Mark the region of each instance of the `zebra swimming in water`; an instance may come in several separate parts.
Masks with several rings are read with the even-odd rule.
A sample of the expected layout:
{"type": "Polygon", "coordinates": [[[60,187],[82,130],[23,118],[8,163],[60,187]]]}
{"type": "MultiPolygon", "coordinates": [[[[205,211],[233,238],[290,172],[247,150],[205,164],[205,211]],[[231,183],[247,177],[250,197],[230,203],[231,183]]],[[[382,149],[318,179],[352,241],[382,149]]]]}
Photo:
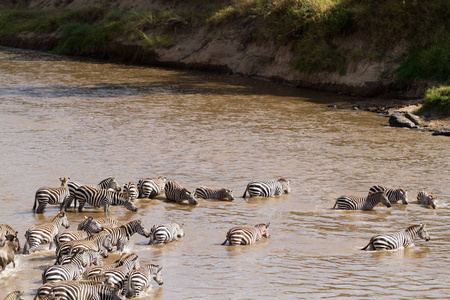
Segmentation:
{"type": "Polygon", "coordinates": [[[37,190],[35,194],[35,199],[33,207],[33,211],[37,213],[43,213],[47,204],[54,205],[60,204],[60,210],[62,209],[66,200],[69,196],[68,180],[71,178],[58,178],[61,182],[61,186],[58,188],[42,187],[37,190]]]}
{"type": "Polygon", "coordinates": [[[78,253],[74,255],[70,263],[68,264],[55,265],[47,267],[42,274],[42,278],[43,284],[50,282],[54,282],[66,280],[78,280],[82,279],[82,274],[84,271],[85,267],[89,265],[90,261],[89,260],[89,256],[87,252],[83,252],[79,254],[78,253]]]}
{"type": "Polygon", "coordinates": [[[435,196],[432,194],[425,191],[420,191],[417,196],[417,200],[420,205],[426,206],[430,206],[434,209],[436,208],[435,201],[435,196]]]}
{"type": "MultiPolygon", "coordinates": [[[[122,205],[126,207],[130,211],[136,212],[137,210],[136,206],[131,202],[127,196],[120,192],[113,191],[112,189],[107,190],[94,188],[86,185],[83,185],[75,190],[75,199],[79,201],[78,211],[81,212],[86,202],[92,206],[97,207],[104,206],[104,212],[108,211],[110,205],[114,203],[118,205],[122,205]]],[[[70,206],[70,202],[68,202],[66,208],[70,206]]]]}
{"type": "Polygon", "coordinates": [[[161,176],[157,178],[142,178],[138,181],[137,186],[139,194],[138,198],[148,198],[152,199],[161,194],[164,192],[166,182],[166,178],[161,176]]]}
{"type": "Polygon", "coordinates": [[[332,209],[347,210],[372,210],[375,206],[381,202],[387,207],[391,207],[390,201],[388,199],[384,189],[379,191],[368,193],[370,194],[366,197],[342,196],[337,199],[332,209]]]}
{"type": "Polygon", "coordinates": [[[45,244],[49,243],[49,250],[51,249],[55,235],[60,231],[61,227],[69,228],[70,225],[65,211],[61,210],[52,220],[50,223],[46,223],[41,225],[35,225],[31,227],[26,231],[25,235],[26,241],[24,245],[23,253],[27,254],[35,251],[37,247],[41,244],[45,244]]]}
{"type": "Polygon", "coordinates": [[[193,205],[197,205],[198,204],[193,194],[185,188],[180,185],[175,181],[168,181],[165,186],[165,195],[168,201],[172,201],[180,204],[184,201],[187,200],[189,204],[193,205]]]}
{"type": "Polygon", "coordinates": [[[248,184],[243,194],[243,198],[245,198],[248,191],[249,197],[271,197],[281,195],[284,193],[291,193],[290,181],[283,178],[277,180],[265,181],[253,181],[248,184]]]}
{"type": "Polygon", "coordinates": [[[429,241],[430,239],[429,235],[425,228],[425,224],[418,225],[414,225],[407,228],[403,231],[398,232],[393,234],[384,234],[376,235],[371,238],[369,243],[363,248],[360,250],[366,250],[370,251],[379,250],[390,250],[406,248],[414,245],[413,243],[414,239],[419,238],[429,241]]]}
{"type": "Polygon", "coordinates": [[[194,193],[194,197],[204,199],[210,199],[221,200],[232,201],[234,200],[233,195],[233,191],[225,188],[215,189],[203,186],[201,186],[196,189],[194,193]]]}
{"type": "Polygon", "coordinates": [[[407,199],[407,191],[406,191],[402,188],[395,189],[393,188],[386,188],[382,186],[378,185],[375,185],[370,188],[369,194],[372,192],[380,191],[385,190],[385,192],[391,204],[392,203],[397,203],[400,199],[404,205],[408,204],[407,199]]]}
{"type": "Polygon", "coordinates": [[[252,244],[261,240],[263,236],[267,238],[270,236],[269,231],[269,227],[270,223],[266,224],[262,223],[254,226],[255,227],[243,226],[237,226],[232,228],[227,232],[225,241],[221,245],[226,245],[227,241],[231,246],[242,245],[248,245],[252,244]]]}
{"type": "Polygon", "coordinates": [[[161,271],[163,267],[158,265],[150,264],[145,264],[134,270],[130,272],[125,281],[124,288],[122,294],[128,298],[134,297],[138,297],[140,293],[151,287],[151,279],[155,280],[159,285],[163,285],[163,281],[161,271]]]}
{"type": "Polygon", "coordinates": [[[174,222],[169,224],[157,224],[152,227],[150,231],[150,239],[148,244],[162,244],[177,240],[185,235],[182,225],[174,222]]]}

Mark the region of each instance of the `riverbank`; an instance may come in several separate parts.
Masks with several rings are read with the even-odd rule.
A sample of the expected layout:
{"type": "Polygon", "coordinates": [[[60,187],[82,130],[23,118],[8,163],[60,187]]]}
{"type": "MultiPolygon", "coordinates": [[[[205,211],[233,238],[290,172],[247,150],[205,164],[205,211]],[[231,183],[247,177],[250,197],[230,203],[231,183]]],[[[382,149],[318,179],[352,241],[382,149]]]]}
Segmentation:
{"type": "Polygon", "coordinates": [[[295,86],[360,97],[380,97],[390,99],[421,99],[428,87],[449,82],[450,67],[448,63],[448,19],[440,12],[445,1],[426,3],[382,1],[378,5],[368,4],[363,1],[245,1],[164,1],[110,1],[107,6],[91,0],[53,1],[34,0],[25,2],[18,1],[13,5],[4,0],[1,10],[3,22],[0,27],[0,44],[6,46],[48,51],[60,54],[85,56],[132,63],[222,72],[266,79],[295,86]]]}

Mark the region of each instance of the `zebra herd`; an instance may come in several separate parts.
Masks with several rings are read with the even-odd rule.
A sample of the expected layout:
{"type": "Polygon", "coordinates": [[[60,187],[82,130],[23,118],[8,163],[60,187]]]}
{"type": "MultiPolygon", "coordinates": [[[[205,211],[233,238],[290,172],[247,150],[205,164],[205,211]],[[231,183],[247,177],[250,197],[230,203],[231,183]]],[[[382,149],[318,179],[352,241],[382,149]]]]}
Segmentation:
{"type": "MultiPolygon", "coordinates": [[[[42,187],[37,190],[33,210],[37,213],[43,213],[47,205],[59,205],[60,210],[50,223],[31,226],[25,233],[26,240],[23,249],[24,255],[35,251],[40,244],[49,244],[49,250],[55,245],[56,265],[48,266],[42,274],[43,285],[38,289],[35,299],[123,299],[136,296],[151,286],[151,280],[155,280],[158,284],[163,284],[161,272],[162,266],[150,264],[140,264],[137,253],[124,253],[124,247],[135,233],[149,239],[148,245],[163,244],[177,240],[185,235],[183,224],[171,223],[153,225],[150,230],[146,229],[141,219],[123,223],[111,218],[99,218],[87,217],[78,224],[76,231],[63,231],[70,226],[67,215],[72,204],[81,212],[87,202],[92,207],[103,207],[105,213],[111,205],[125,206],[129,210],[134,212],[138,210],[135,204],[137,199],[152,199],[164,195],[166,200],[180,204],[186,201],[190,205],[198,205],[198,199],[212,199],[234,201],[233,190],[224,188],[218,189],[201,186],[191,192],[173,180],[168,180],[164,177],[150,178],[141,178],[136,184],[129,182],[121,186],[116,182],[115,177],[108,177],[95,186],[86,185],[72,181],[68,178],[60,178],[61,186],[56,188],[42,187]],[[117,251],[121,256],[114,264],[104,265],[102,258],[107,258],[112,251],[117,251]]],[[[402,189],[389,189],[379,185],[375,185],[370,188],[367,197],[344,196],[338,197],[332,209],[345,210],[370,210],[380,203],[388,207],[400,201],[404,204],[408,204],[406,191],[402,189]]],[[[410,226],[399,233],[374,235],[362,250],[391,250],[411,246],[415,238],[430,239],[424,224],[410,226]]],[[[269,237],[269,223],[261,223],[254,226],[236,226],[229,229],[222,245],[250,245],[269,237]]],[[[282,178],[277,180],[263,181],[253,181],[248,184],[242,197],[271,197],[291,192],[290,181],[282,178]]],[[[6,224],[0,224],[0,257],[5,239],[17,233],[12,227],[6,224]]],[[[418,204],[435,208],[434,196],[425,191],[420,191],[417,197],[418,204]]],[[[8,299],[21,299],[12,297],[21,294],[17,291],[11,293],[8,299]]]]}

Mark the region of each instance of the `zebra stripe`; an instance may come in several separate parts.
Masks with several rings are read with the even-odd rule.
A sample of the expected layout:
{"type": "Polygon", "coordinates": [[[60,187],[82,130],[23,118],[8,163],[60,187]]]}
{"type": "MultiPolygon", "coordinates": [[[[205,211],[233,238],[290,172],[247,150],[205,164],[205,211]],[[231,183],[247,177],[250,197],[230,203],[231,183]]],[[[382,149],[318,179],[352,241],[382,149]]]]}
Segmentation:
{"type": "Polygon", "coordinates": [[[114,191],[110,189],[109,190],[99,189],[84,185],[78,188],[75,192],[75,197],[79,202],[78,212],[81,212],[86,202],[92,206],[97,207],[104,206],[104,212],[108,211],[109,206],[113,204],[126,206],[125,207],[129,210],[134,212],[138,211],[136,207],[123,193],[114,191]]]}
{"type": "Polygon", "coordinates": [[[159,285],[163,285],[162,273],[161,275],[162,266],[151,264],[145,264],[139,268],[130,272],[129,276],[126,279],[123,290],[122,295],[124,295],[128,298],[135,297],[139,296],[140,292],[142,292],[151,287],[151,279],[155,280],[159,285]]]}
{"type": "Polygon", "coordinates": [[[130,200],[130,201],[134,201],[138,198],[139,194],[138,188],[137,187],[134,183],[130,182],[125,184],[124,184],[122,189],[124,194],[126,194],[130,200]]]}
{"type": "Polygon", "coordinates": [[[435,196],[425,191],[420,191],[417,196],[417,200],[420,205],[429,206],[430,206],[434,209],[436,208],[435,201],[435,196]]]}
{"type": "MultiPolygon", "coordinates": [[[[100,224],[103,228],[108,227],[110,228],[119,227],[123,225],[123,223],[115,219],[111,218],[107,217],[109,218],[101,218],[93,219],[100,224]]],[[[81,225],[82,224],[78,225],[81,226],[81,225]]]]}
{"type": "Polygon", "coordinates": [[[54,282],[66,280],[80,280],[85,267],[89,265],[90,261],[89,260],[89,256],[87,252],[83,252],[79,254],[78,253],[72,257],[71,263],[62,265],[56,265],[50,266],[43,271],[42,278],[43,284],[50,282],[54,282]]]}
{"type": "Polygon", "coordinates": [[[103,230],[103,228],[98,221],[93,220],[93,217],[85,217],[85,221],[81,222],[79,226],[77,231],[66,231],[59,233],[55,236],[54,241],[57,247],[59,247],[60,243],[75,240],[81,240],[93,235],[103,230]]]}
{"type": "Polygon", "coordinates": [[[61,255],[60,262],[55,263],[55,265],[59,264],[60,265],[64,265],[72,263],[72,260],[76,258],[77,256],[86,255],[88,263],[87,266],[91,266],[94,265],[99,266],[103,265],[103,261],[101,257],[107,258],[108,254],[106,249],[102,249],[99,251],[90,250],[84,251],[80,251],[74,254],[61,255]]]}
{"type": "Polygon", "coordinates": [[[194,196],[191,192],[184,188],[175,181],[168,181],[165,186],[165,195],[168,201],[170,201],[175,202],[180,204],[184,201],[187,200],[189,204],[193,205],[197,205],[198,204],[194,196]]]}
{"type": "Polygon", "coordinates": [[[93,236],[91,236],[84,240],[80,241],[71,241],[62,243],[56,253],[57,258],[57,262],[60,263],[62,255],[72,254],[80,251],[84,251],[91,250],[100,252],[101,250],[112,251],[111,239],[111,235],[106,232],[101,232],[93,236]]]}
{"type": "Polygon", "coordinates": [[[46,223],[41,225],[36,225],[31,227],[26,231],[25,235],[26,241],[24,247],[23,253],[27,254],[35,251],[37,247],[41,244],[45,244],[49,243],[49,249],[51,249],[55,235],[57,234],[62,226],[68,229],[70,225],[67,216],[66,212],[63,210],[56,215],[50,223],[46,223]]]}
{"type": "Polygon", "coordinates": [[[123,253],[118,260],[117,259],[114,263],[107,265],[92,266],[87,268],[86,268],[85,272],[83,276],[85,278],[90,278],[90,279],[94,276],[102,274],[107,270],[114,269],[118,267],[122,266],[125,260],[128,256],[128,254],[123,253]]]}
{"type": "Polygon", "coordinates": [[[150,231],[150,239],[148,244],[161,244],[169,242],[179,240],[177,239],[185,235],[183,228],[177,223],[174,222],[169,224],[157,224],[152,227],[150,231]]]}
{"type": "Polygon", "coordinates": [[[247,191],[250,197],[271,197],[284,194],[283,193],[291,193],[290,181],[283,178],[281,178],[277,180],[265,181],[253,181],[248,184],[245,191],[244,190],[243,198],[246,198],[247,191]]]}
{"type": "Polygon", "coordinates": [[[60,209],[64,208],[63,207],[65,202],[69,195],[68,182],[69,178],[60,178],[61,184],[60,188],[42,187],[37,190],[35,194],[35,199],[33,207],[33,211],[37,213],[43,213],[47,204],[54,205],[60,204],[60,209]],[[36,210],[36,208],[38,202],[38,206],[36,210]]]}
{"type": "Polygon", "coordinates": [[[370,251],[377,250],[389,250],[406,248],[409,246],[413,246],[414,239],[419,238],[429,241],[430,239],[429,235],[425,228],[425,224],[411,226],[402,231],[392,234],[380,235],[376,235],[371,238],[369,243],[363,248],[360,250],[366,250],[370,251]]]}
{"type": "Polygon", "coordinates": [[[121,295],[121,291],[117,288],[95,281],[86,281],[62,281],[54,283],[47,283],[40,287],[34,299],[43,299],[43,297],[51,297],[46,299],[58,299],[71,300],[90,299],[113,300],[125,300],[126,298],[121,295]]]}
{"type": "Polygon", "coordinates": [[[166,178],[161,176],[157,178],[142,178],[138,181],[137,186],[139,193],[139,198],[148,198],[152,199],[164,192],[166,182],[166,178]]]}
{"type": "Polygon", "coordinates": [[[261,240],[263,236],[267,238],[270,236],[269,231],[269,227],[270,223],[266,224],[263,223],[255,225],[254,227],[241,226],[237,226],[232,228],[227,232],[225,241],[221,245],[226,245],[227,241],[231,246],[242,245],[248,245],[252,244],[261,240]]]}
{"type": "Polygon", "coordinates": [[[333,208],[333,209],[348,210],[372,210],[375,206],[381,202],[388,207],[392,207],[386,195],[385,191],[378,191],[370,193],[367,197],[342,196],[337,199],[333,208]]]}
{"type": "Polygon", "coordinates": [[[13,229],[10,225],[6,224],[0,224],[0,245],[1,247],[6,240],[6,235],[15,235],[17,231],[13,229]]]}
{"type": "Polygon", "coordinates": [[[225,200],[232,201],[234,200],[233,195],[233,191],[225,188],[215,189],[203,186],[201,186],[196,189],[193,196],[197,198],[208,199],[225,200]]]}
{"type": "Polygon", "coordinates": [[[379,185],[375,185],[370,188],[369,194],[373,192],[380,191],[384,190],[388,198],[391,203],[396,203],[400,200],[401,200],[403,204],[408,204],[407,199],[407,191],[401,188],[398,189],[388,188],[379,185]]]}
{"type": "Polygon", "coordinates": [[[148,238],[150,235],[148,231],[144,226],[141,219],[137,220],[131,221],[119,227],[114,228],[110,228],[106,227],[105,231],[110,233],[112,238],[112,245],[117,246],[117,250],[122,253],[124,247],[128,242],[131,236],[137,233],[148,238]]]}
{"type": "Polygon", "coordinates": [[[19,290],[15,291],[14,291],[10,293],[4,298],[2,299],[5,300],[22,300],[24,299],[20,296],[22,296],[24,292],[22,291],[17,291],[19,290]]]}

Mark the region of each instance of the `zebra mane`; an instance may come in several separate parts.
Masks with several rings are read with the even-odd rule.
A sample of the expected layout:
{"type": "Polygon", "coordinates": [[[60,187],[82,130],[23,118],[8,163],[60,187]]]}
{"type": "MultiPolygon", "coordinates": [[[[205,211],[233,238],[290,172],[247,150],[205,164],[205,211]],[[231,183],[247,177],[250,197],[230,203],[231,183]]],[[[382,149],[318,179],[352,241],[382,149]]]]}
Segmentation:
{"type": "Polygon", "coordinates": [[[421,229],[419,228],[424,228],[425,226],[425,224],[420,224],[418,225],[414,225],[410,226],[404,230],[410,232],[415,232],[419,230],[421,229]]]}
{"type": "Polygon", "coordinates": [[[65,210],[61,210],[52,220],[52,222],[56,220],[58,219],[56,218],[64,217],[66,214],[65,210]]]}
{"type": "Polygon", "coordinates": [[[376,191],[370,191],[368,195],[368,196],[372,196],[376,194],[386,193],[385,192],[385,190],[378,190],[376,191]]]}

